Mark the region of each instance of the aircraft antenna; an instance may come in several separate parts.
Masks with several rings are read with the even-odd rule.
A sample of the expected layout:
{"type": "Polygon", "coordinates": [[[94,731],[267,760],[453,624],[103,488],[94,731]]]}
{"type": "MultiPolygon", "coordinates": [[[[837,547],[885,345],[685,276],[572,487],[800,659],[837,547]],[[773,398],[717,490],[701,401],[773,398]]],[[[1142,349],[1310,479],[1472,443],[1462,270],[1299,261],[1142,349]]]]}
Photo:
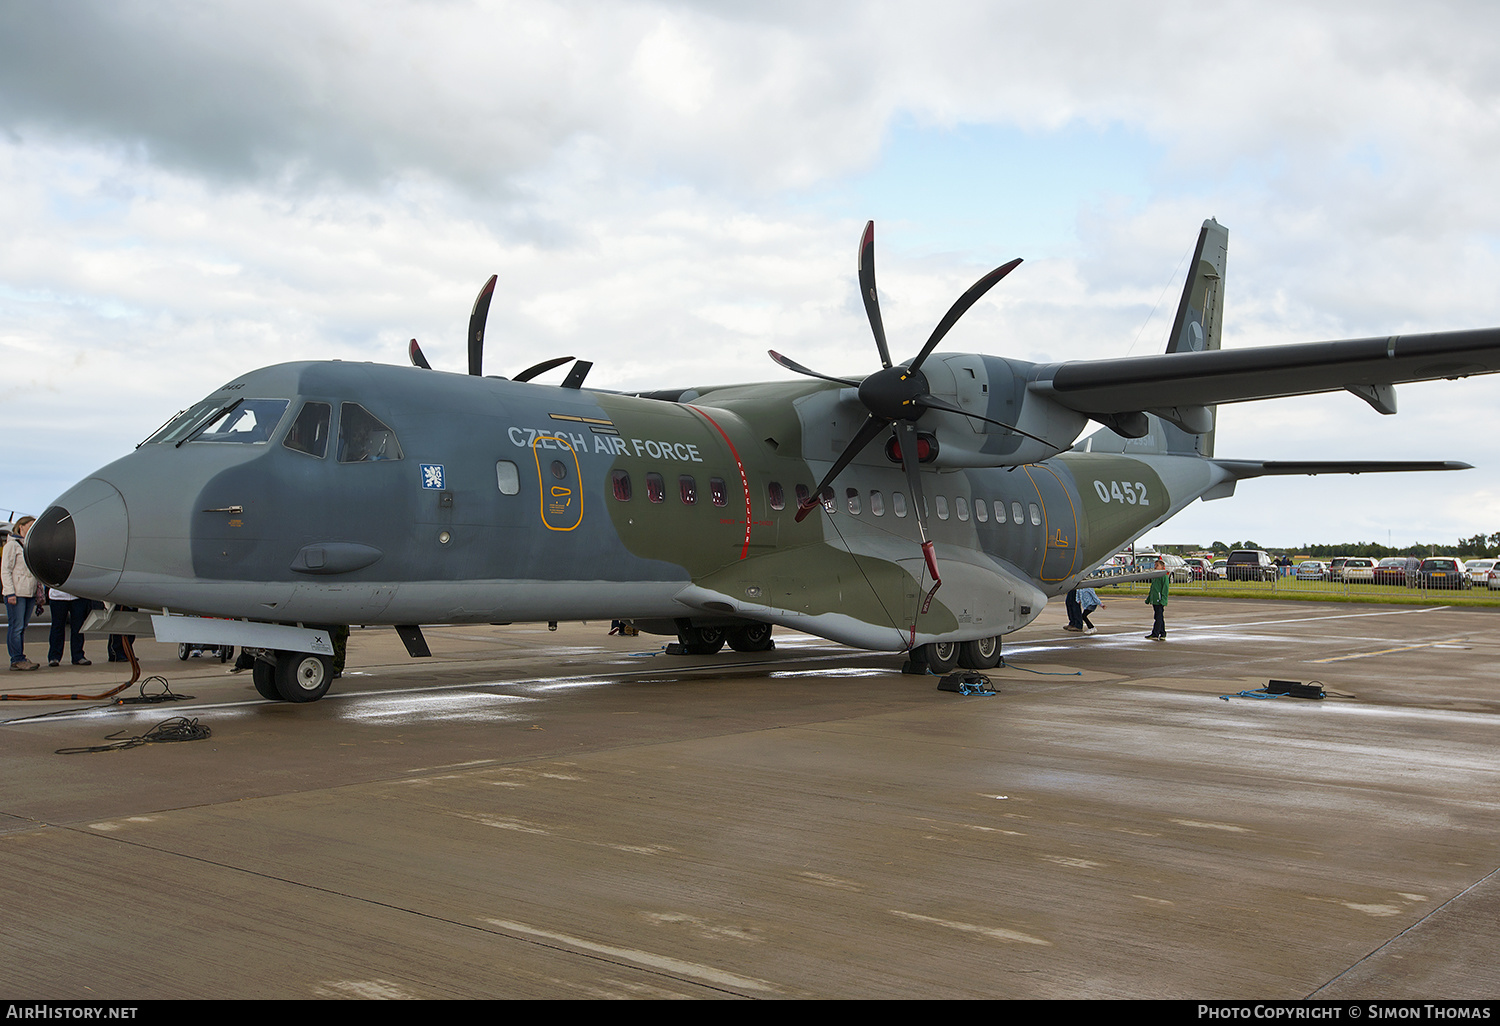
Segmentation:
{"type": "Polygon", "coordinates": [[[1125,355],[1130,355],[1145,329],[1149,324],[1164,297],[1172,286],[1183,263],[1194,248],[1195,244],[1189,246],[1184,252],[1174,270],[1168,278],[1156,302],[1142,324],[1125,355]]]}

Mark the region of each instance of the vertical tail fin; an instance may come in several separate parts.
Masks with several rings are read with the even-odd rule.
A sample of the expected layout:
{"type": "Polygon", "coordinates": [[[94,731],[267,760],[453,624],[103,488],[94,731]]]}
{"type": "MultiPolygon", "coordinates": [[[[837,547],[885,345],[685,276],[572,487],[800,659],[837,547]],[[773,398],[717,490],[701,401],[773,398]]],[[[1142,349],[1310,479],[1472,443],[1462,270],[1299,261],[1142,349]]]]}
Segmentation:
{"type": "MultiPolygon", "coordinates": [[[[1219,349],[1221,344],[1224,276],[1227,259],[1228,231],[1211,217],[1203,224],[1186,280],[1167,348],[1168,353],[1219,349]]],[[[1180,409],[1152,411],[1165,419],[1166,451],[1172,453],[1195,453],[1207,457],[1213,455],[1216,408],[1211,406],[1184,410],[1180,409]]]]}
{"type": "MultiPolygon", "coordinates": [[[[1170,353],[1219,349],[1221,340],[1224,276],[1227,258],[1228,231],[1212,217],[1203,223],[1186,279],[1166,351],[1170,353]]],[[[1097,417],[1107,426],[1081,440],[1073,449],[1086,452],[1162,453],[1213,456],[1216,406],[1187,406],[1144,410],[1150,415],[1145,433],[1137,433],[1134,424],[1118,425],[1097,417]]]]}

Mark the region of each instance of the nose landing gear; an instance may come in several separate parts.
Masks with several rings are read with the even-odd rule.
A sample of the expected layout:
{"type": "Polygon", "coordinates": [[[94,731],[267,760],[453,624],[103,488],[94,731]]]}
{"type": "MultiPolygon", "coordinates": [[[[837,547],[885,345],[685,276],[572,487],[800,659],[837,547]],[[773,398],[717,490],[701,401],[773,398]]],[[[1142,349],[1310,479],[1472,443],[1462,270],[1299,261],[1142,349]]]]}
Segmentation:
{"type": "Polygon", "coordinates": [[[258,653],[252,672],[254,684],[258,693],[267,700],[303,703],[316,701],[325,695],[333,679],[333,661],[325,656],[302,652],[275,651],[258,653]]]}

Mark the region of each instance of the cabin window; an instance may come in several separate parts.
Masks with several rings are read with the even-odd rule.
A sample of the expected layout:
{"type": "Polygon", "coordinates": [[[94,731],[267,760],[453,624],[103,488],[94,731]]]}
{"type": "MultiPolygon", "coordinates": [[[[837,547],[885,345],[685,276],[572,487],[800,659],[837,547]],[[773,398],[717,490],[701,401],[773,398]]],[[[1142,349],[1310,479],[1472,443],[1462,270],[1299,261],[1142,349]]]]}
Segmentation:
{"type": "Polygon", "coordinates": [[[892,495],[892,507],[895,514],[898,518],[903,518],[907,516],[907,506],[905,498],[902,492],[898,491],[894,491],[892,495]]]}
{"type": "Polygon", "coordinates": [[[1030,520],[1031,524],[1040,526],[1042,522],[1040,510],[1036,503],[1029,504],[1030,520]]]}
{"type": "Polygon", "coordinates": [[[799,510],[809,505],[810,493],[808,487],[802,484],[795,485],[795,493],[798,503],[799,510]]]}
{"type": "Polygon", "coordinates": [[[725,480],[721,478],[714,477],[710,479],[710,493],[712,504],[717,507],[723,507],[727,505],[727,488],[725,480]]]}
{"type": "Polygon", "coordinates": [[[248,399],[233,403],[210,421],[200,432],[190,437],[193,442],[264,443],[268,440],[289,405],[289,400],[248,399]]]}
{"type": "Polygon", "coordinates": [[[1012,519],[1015,523],[1020,524],[1024,523],[1024,516],[1022,506],[1019,501],[1011,501],[1011,509],[1012,519]]]}
{"type": "Polygon", "coordinates": [[[305,403],[293,422],[283,443],[286,448],[321,458],[326,456],[331,416],[331,404],[310,401],[305,403]]]}
{"type": "Polygon", "coordinates": [[[615,499],[622,502],[629,502],[632,497],[632,487],[629,472],[624,470],[614,470],[611,476],[612,489],[615,499]]]}
{"type": "Polygon", "coordinates": [[[782,510],[785,506],[785,496],[783,486],[778,482],[773,481],[768,484],[768,500],[771,508],[775,510],[782,510]]]}
{"type": "Polygon", "coordinates": [[[974,511],[976,519],[979,523],[984,523],[988,521],[988,506],[986,500],[975,500],[974,505],[974,511]]]}
{"type": "Polygon", "coordinates": [[[885,510],[883,498],[881,492],[877,490],[872,490],[869,495],[869,504],[872,514],[878,517],[884,515],[885,510]]]}
{"type": "Polygon", "coordinates": [[[819,498],[823,505],[826,512],[832,514],[836,512],[835,499],[835,495],[831,486],[824,488],[819,498]]]}
{"type": "Polygon", "coordinates": [[[955,511],[958,519],[965,522],[969,520],[969,504],[965,497],[959,496],[955,498],[955,511]]]}
{"type": "Polygon", "coordinates": [[[500,493],[507,495],[516,495],[519,490],[519,472],[517,464],[510,461],[502,460],[496,463],[497,484],[500,493]]]}
{"type": "Polygon", "coordinates": [[[1003,524],[1007,522],[1005,503],[1001,500],[995,500],[993,504],[996,524],[1003,524]]]}
{"type": "Polygon", "coordinates": [[[648,500],[653,503],[663,503],[665,498],[665,483],[663,474],[652,472],[646,474],[645,479],[648,500]]]}
{"type": "Polygon", "coordinates": [[[949,505],[946,496],[940,495],[935,496],[935,505],[939,519],[944,520],[949,519],[949,505]]]}
{"type": "Polygon", "coordinates": [[[399,443],[393,431],[357,403],[344,402],[341,406],[339,432],[338,459],[339,463],[352,463],[399,460],[403,458],[399,443]]]}
{"type": "Polygon", "coordinates": [[[858,515],[861,511],[861,497],[857,488],[848,488],[846,491],[847,505],[849,513],[858,515]]]}
{"type": "Polygon", "coordinates": [[[697,495],[695,478],[691,475],[682,475],[679,479],[679,486],[681,501],[686,505],[695,505],[697,495]]]}

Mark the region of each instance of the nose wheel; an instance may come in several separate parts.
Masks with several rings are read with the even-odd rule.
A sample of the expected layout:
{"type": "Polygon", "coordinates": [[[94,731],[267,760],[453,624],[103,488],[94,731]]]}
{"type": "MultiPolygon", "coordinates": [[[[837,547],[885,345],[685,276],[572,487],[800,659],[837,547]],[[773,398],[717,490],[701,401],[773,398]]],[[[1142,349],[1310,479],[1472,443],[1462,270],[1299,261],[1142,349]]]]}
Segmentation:
{"type": "Polygon", "coordinates": [[[326,694],[333,679],[333,662],[328,657],[302,652],[275,651],[270,658],[261,657],[256,659],[252,672],[254,684],[258,693],[268,700],[282,700],[295,703],[315,702],[326,694]]]}

